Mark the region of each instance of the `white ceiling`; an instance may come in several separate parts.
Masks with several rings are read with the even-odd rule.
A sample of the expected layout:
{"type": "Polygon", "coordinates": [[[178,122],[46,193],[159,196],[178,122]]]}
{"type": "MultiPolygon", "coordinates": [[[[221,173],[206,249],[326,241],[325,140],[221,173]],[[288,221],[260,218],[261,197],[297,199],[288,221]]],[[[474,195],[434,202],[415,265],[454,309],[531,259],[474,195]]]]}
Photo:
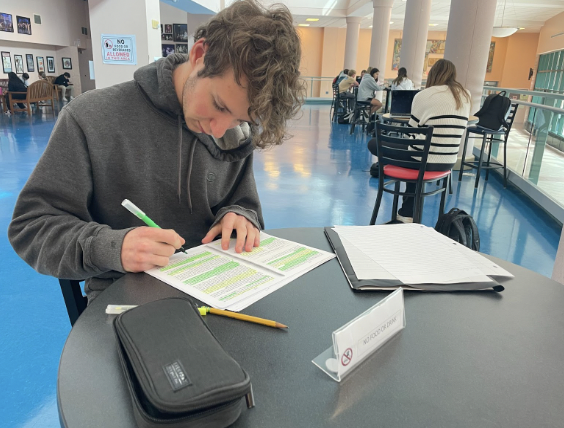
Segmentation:
{"type": "MultiPolygon", "coordinates": [[[[361,28],[368,28],[372,24],[373,0],[289,0],[285,1],[263,0],[264,4],[283,3],[288,6],[295,18],[295,23],[308,23],[312,27],[333,27],[346,28],[346,16],[360,16],[364,18],[361,23],[361,28]],[[319,18],[318,22],[306,22],[306,18],[319,18]]],[[[510,27],[524,27],[523,32],[539,32],[545,21],[564,11],[564,0],[497,0],[495,26],[501,26],[503,21],[503,26],[510,27]]],[[[450,0],[432,0],[430,23],[439,24],[430,28],[431,31],[446,31],[450,10],[450,0]]],[[[392,11],[390,30],[402,30],[405,14],[406,2],[402,0],[394,0],[392,11]]],[[[201,0],[202,3],[208,0],[201,0]]]]}

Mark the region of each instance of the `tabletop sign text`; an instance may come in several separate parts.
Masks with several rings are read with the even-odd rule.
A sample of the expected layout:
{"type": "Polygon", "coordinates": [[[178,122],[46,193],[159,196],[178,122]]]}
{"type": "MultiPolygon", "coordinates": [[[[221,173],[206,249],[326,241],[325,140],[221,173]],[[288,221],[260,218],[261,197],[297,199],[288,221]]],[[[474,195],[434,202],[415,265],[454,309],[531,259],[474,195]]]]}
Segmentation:
{"type": "Polygon", "coordinates": [[[333,346],[313,360],[315,364],[335,380],[341,381],[343,377],[405,327],[405,315],[403,293],[403,289],[399,288],[387,297],[366,311],[337,330],[333,332],[333,346]]]}

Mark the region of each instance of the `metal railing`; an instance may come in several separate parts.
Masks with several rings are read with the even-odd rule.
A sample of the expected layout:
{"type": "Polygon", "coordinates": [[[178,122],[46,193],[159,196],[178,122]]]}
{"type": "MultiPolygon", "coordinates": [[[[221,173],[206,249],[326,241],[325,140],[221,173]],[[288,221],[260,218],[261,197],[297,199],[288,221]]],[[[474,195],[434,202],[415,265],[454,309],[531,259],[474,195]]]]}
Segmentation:
{"type": "Polygon", "coordinates": [[[308,76],[302,76],[302,79],[306,82],[307,92],[307,98],[318,98],[332,100],[332,83],[335,77],[336,76],[330,77],[308,76]]]}
{"type": "MultiPolygon", "coordinates": [[[[507,166],[511,173],[523,180],[513,181],[516,185],[529,194],[531,189],[540,191],[541,195],[540,199],[532,198],[562,223],[564,219],[564,137],[562,133],[564,125],[564,95],[560,94],[509,88],[484,87],[482,101],[490,94],[505,91],[511,102],[519,106],[508,138],[507,161],[507,166]]],[[[503,151],[497,147],[493,147],[492,154],[498,161],[503,162],[503,151]]],[[[478,148],[481,140],[475,139],[478,148]]]]}

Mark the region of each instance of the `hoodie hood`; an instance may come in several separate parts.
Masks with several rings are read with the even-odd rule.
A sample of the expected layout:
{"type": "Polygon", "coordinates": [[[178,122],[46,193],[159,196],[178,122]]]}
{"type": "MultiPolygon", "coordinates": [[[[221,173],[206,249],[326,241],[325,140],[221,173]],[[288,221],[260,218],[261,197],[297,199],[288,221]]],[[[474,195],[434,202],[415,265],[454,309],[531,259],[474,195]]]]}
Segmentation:
{"type": "Polygon", "coordinates": [[[173,54],[140,68],[134,74],[134,80],[146,98],[161,114],[165,114],[174,120],[173,124],[180,123],[183,131],[188,132],[204,145],[211,155],[216,159],[228,162],[236,162],[248,156],[254,149],[251,139],[251,129],[247,123],[226,131],[225,135],[220,140],[205,134],[191,132],[186,126],[181,105],[178,99],[173,83],[172,74],[175,68],[188,60],[188,56],[181,54],[173,54]]]}
{"type": "Polygon", "coordinates": [[[182,165],[184,161],[183,151],[184,133],[190,136],[187,175],[187,196],[190,213],[192,213],[191,176],[193,168],[194,151],[195,152],[198,140],[216,160],[228,162],[236,162],[245,158],[253,152],[254,148],[252,142],[250,129],[247,123],[235,128],[227,130],[224,136],[219,139],[204,134],[192,132],[186,125],[181,104],[178,99],[173,83],[172,74],[175,68],[188,60],[188,56],[180,54],[173,54],[138,69],[134,74],[134,79],[138,87],[144,96],[158,112],[172,118],[171,125],[176,123],[178,134],[177,151],[178,155],[177,174],[178,178],[177,189],[178,202],[181,203],[182,173],[182,165]]]}

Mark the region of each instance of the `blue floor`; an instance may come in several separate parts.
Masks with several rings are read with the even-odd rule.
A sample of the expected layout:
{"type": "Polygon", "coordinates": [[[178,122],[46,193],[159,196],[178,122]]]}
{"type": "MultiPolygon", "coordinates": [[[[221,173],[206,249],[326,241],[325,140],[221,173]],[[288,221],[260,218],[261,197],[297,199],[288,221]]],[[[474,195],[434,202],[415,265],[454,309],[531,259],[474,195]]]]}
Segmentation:
{"type": "MultiPolygon", "coordinates": [[[[55,119],[51,112],[31,115],[19,114],[9,118],[3,114],[0,119],[0,252],[2,259],[0,266],[0,329],[2,340],[0,347],[1,370],[0,375],[0,427],[38,427],[47,428],[59,426],[56,405],[56,382],[59,357],[70,327],[58,284],[55,279],[37,274],[14,253],[7,239],[6,232],[17,196],[47,144],[55,119]]],[[[351,137],[347,125],[330,124],[328,106],[304,106],[302,117],[291,124],[290,131],[294,137],[281,146],[257,153],[255,160],[255,172],[267,228],[314,227],[333,225],[365,225],[369,222],[377,191],[377,179],[371,179],[368,171],[373,160],[366,147],[367,138],[358,131],[351,137]]],[[[488,182],[481,180],[478,190],[474,190],[472,177],[465,177],[461,184],[453,180],[453,194],[447,198],[447,208],[456,206],[474,215],[480,231],[481,251],[526,267],[547,276],[551,274],[561,229],[557,223],[512,187],[504,190],[495,173],[488,182]]],[[[424,224],[433,226],[438,212],[438,197],[431,197],[425,203],[424,224]]],[[[388,222],[391,212],[391,199],[385,197],[377,223],[388,222]]]]}

